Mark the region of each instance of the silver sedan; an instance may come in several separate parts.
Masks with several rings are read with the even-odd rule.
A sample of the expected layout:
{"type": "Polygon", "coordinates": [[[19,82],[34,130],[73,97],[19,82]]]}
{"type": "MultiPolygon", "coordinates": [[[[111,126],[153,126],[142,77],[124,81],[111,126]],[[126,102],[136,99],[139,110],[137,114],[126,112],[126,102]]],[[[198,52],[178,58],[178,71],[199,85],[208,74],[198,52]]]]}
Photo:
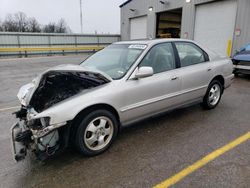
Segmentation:
{"type": "Polygon", "coordinates": [[[24,159],[27,152],[30,148],[39,159],[43,160],[60,152],[69,146],[73,146],[82,154],[88,156],[98,155],[108,149],[118,134],[120,127],[125,126],[160,113],[184,106],[196,103],[201,103],[205,109],[214,109],[218,104],[224,91],[233,81],[233,66],[230,59],[223,58],[212,52],[201,47],[193,41],[174,39],[159,39],[155,40],[119,42],[111,45],[93,55],[79,65],[64,65],[51,68],[20,89],[18,97],[22,105],[20,110],[16,112],[16,117],[20,120],[12,128],[12,135],[14,156],[17,161],[24,159]]]}

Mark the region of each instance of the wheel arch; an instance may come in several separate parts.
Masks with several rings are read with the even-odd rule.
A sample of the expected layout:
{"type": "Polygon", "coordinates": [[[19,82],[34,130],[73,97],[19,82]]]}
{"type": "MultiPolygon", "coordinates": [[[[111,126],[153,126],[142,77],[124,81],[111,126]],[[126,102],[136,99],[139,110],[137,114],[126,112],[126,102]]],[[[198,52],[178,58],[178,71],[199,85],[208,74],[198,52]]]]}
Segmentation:
{"type": "Polygon", "coordinates": [[[215,80],[218,80],[222,85],[224,90],[225,81],[224,77],[222,75],[218,75],[216,76],[212,79],[210,83],[215,80]]]}
{"type": "Polygon", "coordinates": [[[81,120],[84,115],[89,113],[95,110],[102,109],[102,110],[106,110],[112,113],[116,118],[118,122],[119,128],[120,126],[120,117],[116,109],[112,106],[108,104],[102,103],[98,104],[95,104],[87,107],[83,109],[76,115],[72,121],[72,131],[74,132],[76,126],[75,126],[79,120],[81,120]]]}

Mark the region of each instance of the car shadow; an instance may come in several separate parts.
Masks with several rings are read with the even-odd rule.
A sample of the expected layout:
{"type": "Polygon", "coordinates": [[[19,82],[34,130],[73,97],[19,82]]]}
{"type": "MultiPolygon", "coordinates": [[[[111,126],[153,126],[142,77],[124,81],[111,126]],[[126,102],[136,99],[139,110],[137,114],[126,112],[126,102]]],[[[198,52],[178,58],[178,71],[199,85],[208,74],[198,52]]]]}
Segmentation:
{"type": "MultiPolygon", "coordinates": [[[[93,160],[96,158],[103,158],[100,156],[103,156],[111,154],[115,146],[124,142],[133,140],[134,142],[138,137],[142,137],[146,134],[150,133],[154,134],[155,131],[161,131],[163,128],[166,132],[166,134],[174,135],[176,133],[180,130],[185,131],[185,129],[189,129],[193,125],[189,122],[185,125],[178,123],[183,117],[196,112],[200,113],[204,112],[199,104],[195,105],[181,108],[166,112],[156,116],[148,118],[144,120],[132,124],[122,128],[121,129],[117,138],[110,149],[100,155],[93,157],[85,157],[78,153],[73,148],[69,148],[64,152],[60,155],[58,155],[43,162],[38,162],[43,166],[69,164],[78,160],[93,160]]],[[[151,139],[154,139],[153,135],[151,139]]],[[[197,121],[199,120],[194,120],[197,121]]]]}
{"type": "MultiPolygon", "coordinates": [[[[60,155],[43,162],[38,162],[31,158],[26,159],[31,160],[29,163],[30,169],[20,180],[25,185],[31,185],[39,179],[51,179],[51,177],[58,178],[62,176],[68,180],[66,181],[73,181],[74,175],[81,174],[81,178],[89,179],[93,174],[102,176],[103,173],[107,175],[112,174],[114,170],[124,169],[125,170],[116,172],[125,176],[129,176],[128,172],[132,171],[130,165],[134,163],[130,161],[150,155],[154,159],[154,153],[163,148],[161,147],[168,148],[173,148],[172,144],[179,141],[175,141],[180,135],[193,129],[198,129],[202,121],[206,121],[206,117],[202,114],[206,114],[213,113],[210,111],[203,111],[199,104],[198,104],[192,106],[174,110],[149,119],[144,120],[122,129],[116,140],[111,147],[111,148],[102,154],[94,157],[84,157],[70,148],[60,155]]],[[[142,161],[137,168],[149,168],[151,166],[142,161]]],[[[167,151],[171,153],[171,149],[167,151]]],[[[147,160],[146,158],[142,160],[147,160]]]]}

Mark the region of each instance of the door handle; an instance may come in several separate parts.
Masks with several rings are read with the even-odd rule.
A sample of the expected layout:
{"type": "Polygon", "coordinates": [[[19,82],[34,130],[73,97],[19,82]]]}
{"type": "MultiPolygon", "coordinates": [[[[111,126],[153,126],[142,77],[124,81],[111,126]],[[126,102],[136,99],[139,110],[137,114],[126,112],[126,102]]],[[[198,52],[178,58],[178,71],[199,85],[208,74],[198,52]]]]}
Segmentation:
{"type": "Polygon", "coordinates": [[[208,67],[207,71],[211,71],[213,69],[209,68],[208,67]]]}
{"type": "Polygon", "coordinates": [[[176,77],[172,77],[171,80],[177,80],[178,79],[177,75],[176,77]]]}

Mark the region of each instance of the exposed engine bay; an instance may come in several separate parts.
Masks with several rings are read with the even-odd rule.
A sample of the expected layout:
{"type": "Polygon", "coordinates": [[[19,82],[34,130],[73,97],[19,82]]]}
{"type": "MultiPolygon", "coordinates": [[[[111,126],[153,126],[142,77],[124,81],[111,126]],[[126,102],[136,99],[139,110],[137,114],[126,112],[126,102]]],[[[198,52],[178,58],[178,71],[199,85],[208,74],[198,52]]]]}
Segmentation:
{"type": "Polygon", "coordinates": [[[14,113],[19,120],[12,128],[12,135],[14,156],[16,161],[26,158],[27,150],[32,150],[40,160],[44,160],[61,150],[66,148],[69,140],[70,128],[71,122],[67,122],[64,124],[60,124],[50,125],[50,117],[45,117],[37,119],[33,117],[54,105],[80,93],[84,90],[94,88],[110,82],[111,81],[101,74],[93,72],[81,71],[53,70],[46,72],[42,75],[37,83],[27,87],[21,88],[18,95],[22,105],[21,109],[14,113]],[[23,105],[22,101],[28,101],[27,105],[23,105]],[[29,100],[25,99],[29,97],[29,100]]]}
{"type": "Polygon", "coordinates": [[[75,95],[85,89],[89,89],[104,84],[109,81],[100,75],[97,75],[93,73],[79,72],[64,72],[50,71],[43,76],[38,87],[34,93],[31,99],[30,104],[38,113],[63,100],[75,95]]]}

